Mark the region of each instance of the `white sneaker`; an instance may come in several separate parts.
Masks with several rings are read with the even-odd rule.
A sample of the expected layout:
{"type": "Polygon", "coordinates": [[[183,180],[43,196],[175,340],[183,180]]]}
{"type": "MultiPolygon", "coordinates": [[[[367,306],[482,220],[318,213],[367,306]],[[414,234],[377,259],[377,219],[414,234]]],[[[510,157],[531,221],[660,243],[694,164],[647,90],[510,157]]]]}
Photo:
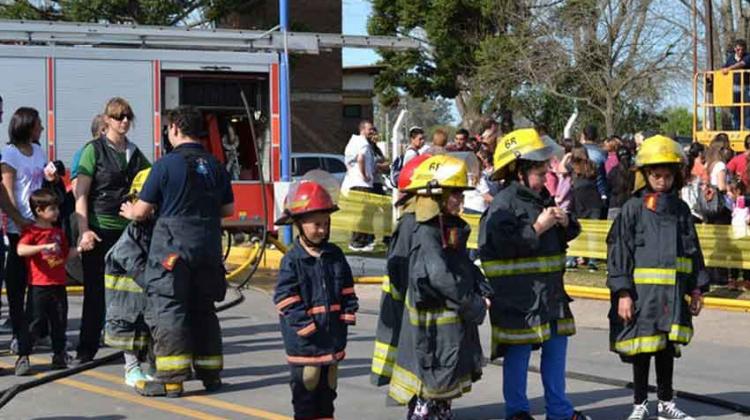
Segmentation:
{"type": "Polygon", "coordinates": [[[645,420],[649,418],[648,401],[645,401],[641,404],[635,404],[631,413],[627,420],[645,420]]]}
{"type": "Polygon", "coordinates": [[[369,243],[371,244],[366,245],[359,250],[362,252],[370,252],[374,251],[375,245],[374,243],[369,243]]]}
{"type": "Polygon", "coordinates": [[[673,400],[665,402],[660,400],[657,407],[658,417],[659,420],[695,420],[694,418],[681,411],[673,400]]]}
{"type": "Polygon", "coordinates": [[[363,248],[355,246],[351,244],[349,244],[348,249],[354,252],[361,252],[363,248]]]}

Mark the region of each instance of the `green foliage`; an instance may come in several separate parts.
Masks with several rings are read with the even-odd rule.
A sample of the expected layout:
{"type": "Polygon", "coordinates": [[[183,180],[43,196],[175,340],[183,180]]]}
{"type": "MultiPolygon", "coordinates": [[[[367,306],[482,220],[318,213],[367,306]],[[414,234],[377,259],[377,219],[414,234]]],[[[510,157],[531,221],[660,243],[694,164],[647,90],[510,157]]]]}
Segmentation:
{"type": "MultiPolygon", "coordinates": [[[[502,38],[500,25],[504,21],[500,17],[498,4],[513,3],[509,0],[495,1],[483,0],[372,0],[373,13],[368,22],[368,32],[373,35],[407,35],[423,40],[430,46],[423,50],[401,52],[384,50],[380,52],[387,67],[377,78],[376,87],[386,106],[393,106],[403,90],[415,98],[454,98],[461,93],[468,91],[484,56],[480,54],[483,42],[489,42],[494,37],[502,38]]],[[[483,98],[471,103],[474,108],[483,105],[483,98]]],[[[481,92],[483,97],[493,97],[496,91],[481,92]]]]}
{"type": "Polygon", "coordinates": [[[692,136],[693,115],[687,108],[681,107],[667,108],[662,114],[664,121],[659,128],[662,133],[672,136],[692,136]]]}
{"type": "Polygon", "coordinates": [[[179,24],[189,24],[194,25],[217,20],[233,12],[240,12],[261,0],[56,0],[44,2],[31,2],[27,0],[19,0],[0,4],[0,18],[11,19],[73,21],[82,22],[119,23],[132,23],[150,25],[169,26],[179,24]]]}

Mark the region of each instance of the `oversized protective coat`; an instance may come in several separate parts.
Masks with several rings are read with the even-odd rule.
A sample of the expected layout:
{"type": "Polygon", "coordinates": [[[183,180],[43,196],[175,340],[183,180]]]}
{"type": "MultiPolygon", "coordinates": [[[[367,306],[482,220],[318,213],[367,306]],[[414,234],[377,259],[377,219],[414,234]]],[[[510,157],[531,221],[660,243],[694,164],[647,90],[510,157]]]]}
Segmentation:
{"type": "Polygon", "coordinates": [[[608,277],[607,284],[611,292],[611,309],[609,313],[611,350],[618,353],[626,361],[635,354],[657,352],[667,347],[668,343],[687,345],[693,336],[692,318],[689,308],[689,294],[695,289],[708,289],[708,279],[700,246],[689,207],[674,193],[655,194],[642,191],[627,202],[608,233],[608,277]],[[626,291],[633,298],[635,306],[635,320],[627,325],[623,324],[617,313],[620,291],[626,291]]]}
{"type": "Polygon", "coordinates": [[[330,243],[323,244],[319,257],[311,256],[296,239],[294,244],[282,259],[273,299],[279,313],[279,317],[288,363],[294,365],[323,365],[334,364],[343,359],[347,342],[348,326],[356,324],[356,313],[359,307],[354,287],[352,273],[345,256],[339,247],[330,243]]]}
{"type": "Polygon", "coordinates": [[[105,280],[105,299],[106,303],[105,342],[108,346],[127,351],[136,351],[146,349],[151,341],[149,329],[146,323],[147,298],[144,292],[144,273],[148,259],[148,252],[154,225],[150,222],[135,222],[129,224],[119,239],[106,255],[105,280]]]}
{"type": "Polygon", "coordinates": [[[412,233],[416,226],[416,219],[413,211],[403,213],[392,235],[388,253],[387,267],[388,277],[383,283],[382,292],[371,371],[371,382],[378,387],[389,384],[397,354],[404,309],[404,300],[408,283],[409,254],[412,241],[412,233]]]}
{"type": "Polygon", "coordinates": [[[491,296],[491,291],[482,274],[469,258],[465,247],[471,228],[459,217],[439,216],[427,222],[417,223],[413,231],[412,244],[409,256],[409,278],[396,364],[393,369],[388,395],[398,403],[406,404],[415,396],[426,399],[454,399],[471,390],[472,383],[480,378],[483,358],[478,329],[486,314],[486,307],[483,296],[491,296]]]}
{"type": "Polygon", "coordinates": [[[567,228],[557,225],[538,237],[533,225],[544,208],[554,206],[554,201],[545,190],[538,193],[517,182],[512,182],[495,196],[489,208],[480,221],[479,248],[483,269],[496,294],[489,312],[492,325],[491,347],[492,359],[504,356],[505,348],[510,345],[530,344],[536,347],[551,337],[551,323],[556,322],[558,335],[574,335],[575,323],[569,304],[571,299],[564,290],[563,279],[567,243],[580,233],[580,224],[572,216],[567,228]]]}

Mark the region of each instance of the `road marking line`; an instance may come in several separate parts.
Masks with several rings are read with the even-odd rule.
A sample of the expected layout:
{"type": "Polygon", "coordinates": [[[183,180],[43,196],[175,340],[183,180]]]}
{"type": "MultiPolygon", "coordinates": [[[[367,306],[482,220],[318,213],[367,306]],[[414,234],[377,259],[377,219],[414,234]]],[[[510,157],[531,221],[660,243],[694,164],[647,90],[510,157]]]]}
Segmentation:
{"type": "MultiPolygon", "coordinates": [[[[286,416],[264,410],[233,403],[213,398],[202,396],[184,396],[180,398],[197,404],[208,406],[247,415],[256,417],[265,420],[291,420],[291,418],[286,416]]],[[[83,375],[98,379],[115,384],[124,385],[124,378],[119,376],[94,370],[81,372],[83,375]]],[[[42,359],[35,357],[30,357],[31,360],[36,363],[45,363],[42,359]]]]}
{"type": "MultiPolygon", "coordinates": [[[[212,415],[208,413],[183,407],[173,404],[146,398],[140,396],[82,382],[66,378],[54,382],[93,393],[103,395],[107,397],[119,399],[133,403],[179,415],[198,419],[217,420],[224,420],[225,418],[212,415]]],[[[13,365],[0,362],[0,366],[6,368],[13,368],[13,365]]],[[[40,373],[33,376],[40,378],[46,375],[40,373]]]]}

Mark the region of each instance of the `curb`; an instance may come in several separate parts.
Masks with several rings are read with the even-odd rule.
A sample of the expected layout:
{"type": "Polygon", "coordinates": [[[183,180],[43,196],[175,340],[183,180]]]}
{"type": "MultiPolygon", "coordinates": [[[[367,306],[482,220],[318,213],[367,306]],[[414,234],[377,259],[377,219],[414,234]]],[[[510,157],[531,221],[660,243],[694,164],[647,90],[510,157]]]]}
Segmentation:
{"type": "MultiPolygon", "coordinates": [[[[609,289],[601,287],[595,287],[571,285],[565,285],[566,292],[572,297],[577,298],[610,301],[610,293],[609,289]]],[[[717,309],[726,311],[745,312],[750,312],[750,301],[710,297],[705,297],[704,302],[704,308],[717,309]]],[[[355,284],[363,284],[368,285],[377,284],[381,284],[387,276],[372,276],[370,277],[356,277],[354,280],[355,284]]]]}

